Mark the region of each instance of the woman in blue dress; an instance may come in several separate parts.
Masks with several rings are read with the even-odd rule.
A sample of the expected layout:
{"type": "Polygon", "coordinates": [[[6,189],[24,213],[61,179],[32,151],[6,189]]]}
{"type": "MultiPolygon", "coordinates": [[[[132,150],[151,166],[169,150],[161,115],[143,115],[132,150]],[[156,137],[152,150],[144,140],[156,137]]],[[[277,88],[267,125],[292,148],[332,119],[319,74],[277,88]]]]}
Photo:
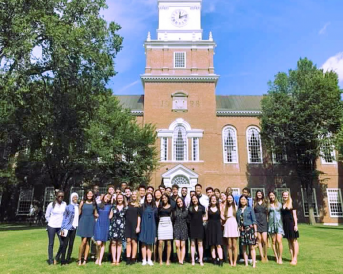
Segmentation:
{"type": "Polygon", "coordinates": [[[284,234],[283,226],[282,222],[281,213],[282,206],[280,202],[278,202],[277,195],[273,192],[269,192],[268,196],[269,200],[268,211],[268,232],[271,236],[272,240],[272,246],[276,261],[278,264],[282,264],[282,257],[283,249],[282,238],[284,234]]]}
{"type": "Polygon", "coordinates": [[[144,202],[142,209],[142,214],[141,227],[140,231],[139,240],[142,244],[142,265],[147,265],[145,264],[153,265],[152,259],[152,245],[154,244],[156,235],[156,229],[157,209],[154,202],[152,193],[147,193],[145,197],[144,202]]]}
{"type": "Polygon", "coordinates": [[[96,242],[97,246],[96,255],[96,259],[97,257],[95,264],[101,265],[105,249],[106,241],[108,240],[109,232],[110,218],[109,218],[111,207],[111,196],[110,194],[106,194],[102,199],[101,203],[97,205],[97,208],[98,218],[95,225],[94,234],[94,239],[96,242]]]}
{"type": "Polygon", "coordinates": [[[94,234],[94,227],[96,214],[96,210],[93,192],[90,190],[86,191],[85,200],[80,203],[79,211],[80,217],[79,224],[77,232],[77,235],[81,237],[81,243],[79,248],[78,265],[86,264],[89,252],[90,246],[90,240],[94,234]],[[82,254],[83,256],[83,264],[82,261],[82,254]]]}
{"type": "Polygon", "coordinates": [[[110,218],[111,220],[109,230],[109,238],[111,241],[112,264],[113,265],[120,265],[120,260],[122,248],[122,242],[125,241],[125,223],[127,207],[126,204],[126,200],[123,194],[119,193],[116,197],[116,204],[112,206],[110,213],[110,218]]]}

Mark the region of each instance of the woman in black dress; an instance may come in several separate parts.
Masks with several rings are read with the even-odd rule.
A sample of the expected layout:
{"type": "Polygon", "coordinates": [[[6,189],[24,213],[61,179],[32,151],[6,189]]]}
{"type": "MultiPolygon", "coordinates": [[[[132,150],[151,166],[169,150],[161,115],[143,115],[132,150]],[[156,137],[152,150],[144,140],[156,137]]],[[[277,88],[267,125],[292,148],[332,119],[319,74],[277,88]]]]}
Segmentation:
{"type": "Polygon", "coordinates": [[[202,267],[203,265],[203,246],[204,232],[203,223],[206,219],[206,212],[205,207],[200,204],[199,201],[198,197],[194,195],[191,199],[191,203],[188,212],[190,227],[191,250],[192,265],[195,265],[195,246],[197,241],[198,248],[199,262],[202,267]]]}
{"type": "Polygon", "coordinates": [[[206,228],[206,246],[211,246],[211,253],[214,265],[217,260],[216,255],[218,252],[219,262],[219,266],[223,266],[223,253],[221,245],[223,244],[222,237],[223,239],[223,233],[221,227],[221,216],[220,212],[219,201],[216,195],[211,195],[209,205],[207,212],[207,216],[208,222],[206,228]]]}
{"type": "Polygon", "coordinates": [[[181,197],[176,198],[176,209],[174,213],[174,237],[177,255],[179,262],[179,264],[183,264],[183,263],[185,256],[185,242],[187,241],[188,237],[188,231],[187,222],[188,214],[188,210],[186,210],[185,205],[181,197]]]}
{"type": "Polygon", "coordinates": [[[264,197],[264,193],[260,190],[258,190],[255,195],[254,208],[257,224],[257,242],[262,262],[268,262],[267,252],[268,244],[267,239],[268,241],[268,223],[267,219],[268,213],[268,207],[264,197]]]}
{"type": "Polygon", "coordinates": [[[292,265],[296,265],[297,263],[297,258],[299,251],[299,245],[297,239],[298,237],[299,239],[299,234],[297,224],[297,217],[296,210],[293,206],[292,201],[292,199],[289,192],[287,191],[282,192],[283,204],[281,211],[282,220],[283,224],[284,232],[284,238],[287,238],[289,246],[290,253],[292,259],[290,263],[292,265]]]}
{"type": "Polygon", "coordinates": [[[133,190],[131,197],[125,217],[125,227],[126,249],[126,254],[127,258],[126,265],[134,264],[136,260],[137,248],[137,242],[138,234],[140,231],[141,215],[140,204],[138,200],[138,192],[133,190]]]}

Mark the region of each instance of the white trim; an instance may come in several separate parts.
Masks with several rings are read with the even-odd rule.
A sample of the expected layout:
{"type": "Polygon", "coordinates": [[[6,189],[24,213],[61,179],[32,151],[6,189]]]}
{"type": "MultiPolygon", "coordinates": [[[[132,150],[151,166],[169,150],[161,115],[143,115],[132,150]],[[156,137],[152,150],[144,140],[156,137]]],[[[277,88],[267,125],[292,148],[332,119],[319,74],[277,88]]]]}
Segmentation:
{"type": "Polygon", "coordinates": [[[172,160],[176,162],[181,161],[189,161],[188,155],[188,151],[189,145],[188,143],[189,141],[187,136],[187,132],[183,124],[181,124],[174,128],[172,139],[172,160]],[[176,157],[175,139],[175,129],[177,129],[177,127],[182,127],[184,128],[184,132],[185,136],[183,136],[185,139],[185,146],[184,150],[183,160],[177,160],[176,157]]]}
{"type": "Polygon", "coordinates": [[[191,139],[192,141],[192,161],[194,162],[198,162],[200,158],[199,151],[199,138],[197,137],[195,137],[191,139]],[[194,161],[194,157],[195,159],[194,154],[194,141],[198,142],[197,143],[196,158],[194,161]]]}
{"type": "Polygon", "coordinates": [[[173,68],[186,68],[187,66],[187,61],[186,52],[184,51],[175,51],[173,54],[173,68]],[[183,56],[184,66],[176,66],[176,54],[183,54],[183,56]]]}
{"type": "Polygon", "coordinates": [[[343,224],[333,223],[323,223],[323,225],[328,226],[339,226],[343,224]]]}
{"type": "Polygon", "coordinates": [[[261,164],[263,163],[263,159],[262,142],[260,133],[260,129],[256,126],[249,126],[246,131],[246,145],[248,156],[248,163],[251,164],[261,164]],[[256,162],[251,162],[250,159],[251,157],[249,147],[249,133],[248,135],[249,130],[256,130],[258,134],[259,145],[260,157],[260,161],[256,162]]]}
{"type": "Polygon", "coordinates": [[[160,138],[161,144],[161,154],[160,161],[163,162],[164,162],[168,161],[168,138],[166,137],[162,137],[160,138]],[[162,157],[165,156],[165,158],[164,160],[162,157]],[[166,150],[164,149],[165,147],[163,146],[166,146],[166,150]],[[164,154],[165,152],[165,155],[164,154]]]}
{"type": "Polygon", "coordinates": [[[158,82],[156,83],[163,82],[175,82],[179,83],[196,82],[194,83],[202,82],[213,83],[217,84],[219,77],[219,75],[206,75],[208,76],[195,75],[191,76],[187,75],[182,75],[178,76],[174,75],[173,76],[169,75],[153,75],[143,74],[145,75],[141,75],[141,80],[143,85],[147,82],[151,83],[154,82],[158,82]]]}
{"type": "Polygon", "coordinates": [[[240,189],[241,188],[231,188],[233,196],[235,194],[237,194],[239,197],[241,195],[240,192],[241,194],[240,189]]]}
{"type": "Polygon", "coordinates": [[[327,188],[327,193],[328,205],[330,213],[330,217],[334,217],[341,218],[343,217],[343,208],[342,198],[341,189],[339,188],[327,188]],[[338,214],[341,216],[336,215],[332,215],[334,214],[332,213],[330,203],[335,203],[330,201],[330,197],[329,193],[330,191],[335,192],[337,192],[337,204],[340,203],[341,209],[342,211],[340,212],[335,213],[338,214]]]}
{"type": "Polygon", "coordinates": [[[237,136],[237,132],[236,128],[231,125],[228,125],[224,127],[222,131],[222,146],[223,158],[223,162],[226,163],[232,164],[239,163],[238,147],[237,136]],[[225,145],[224,132],[228,129],[230,129],[234,131],[235,138],[234,143],[234,144],[236,151],[236,160],[228,163],[225,151],[225,145]]]}
{"type": "Polygon", "coordinates": [[[191,131],[192,130],[190,124],[182,118],[177,118],[176,120],[171,123],[168,129],[171,131],[174,131],[177,126],[182,125],[184,126],[187,131],[191,131]]]}
{"type": "Polygon", "coordinates": [[[17,206],[17,210],[16,215],[26,215],[30,214],[30,209],[32,204],[34,192],[34,188],[20,188],[19,197],[17,206]],[[22,202],[30,203],[29,207],[28,205],[28,210],[26,211],[21,210],[21,206],[20,206],[22,202]],[[31,192],[27,195],[23,194],[24,191],[29,191],[31,192]],[[29,199],[22,200],[23,195],[28,197],[24,197],[29,199]]]}
{"type": "Polygon", "coordinates": [[[140,116],[144,114],[144,111],[142,110],[131,110],[131,114],[135,115],[136,116],[140,116]]]}
{"type": "MultiPolygon", "coordinates": [[[[309,217],[309,211],[307,214],[305,208],[305,203],[307,203],[308,204],[306,192],[304,188],[301,188],[302,201],[304,217],[309,217]]],[[[315,217],[319,217],[318,207],[317,202],[316,193],[316,189],[313,188],[313,190],[312,197],[315,209],[314,214],[315,217]]]]}
{"type": "Polygon", "coordinates": [[[44,199],[43,208],[43,212],[45,212],[47,207],[50,202],[54,202],[53,201],[55,198],[55,188],[53,187],[46,187],[44,193],[44,199]]]}
{"type": "Polygon", "coordinates": [[[281,204],[283,203],[282,198],[282,194],[284,191],[288,191],[291,195],[290,188],[284,187],[280,188],[275,188],[275,192],[278,200],[281,204]]]}
{"type": "Polygon", "coordinates": [[[237,116],[244,115],[249,116],[247,115],[254,116],[258,116],[263,112],[259,111],[231,111],[223,110],[219,110],[215,113],[219,116],[232,116],[239,115],[237,116]]]}

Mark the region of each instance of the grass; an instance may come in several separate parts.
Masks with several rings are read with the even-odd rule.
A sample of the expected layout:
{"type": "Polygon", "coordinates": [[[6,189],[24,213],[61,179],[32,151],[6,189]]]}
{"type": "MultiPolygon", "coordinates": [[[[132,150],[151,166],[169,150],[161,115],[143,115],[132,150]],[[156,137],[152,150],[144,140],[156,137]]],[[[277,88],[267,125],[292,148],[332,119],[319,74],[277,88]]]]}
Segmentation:
{"type": "MultiPolygon", "coordinates": [[[[300,253],[297,266],[292,266],[288,264],[290,257],[287,243],[284,239],[284,265],[278,265],[271,260],[267,264],[257,263],[257,268],[254,269],[250,266],[247,268],[242,265],[232,268],[226,264],[223,268],[207,263],[203,268],[200,265],[192,266],[188,263],[182,266],[175,264],[168,266],[162,266],[156,265],[152,267],[139,265],[127,266],[123,263],[119,266],[112,267],[107,261],[100,267],[91,262],[84,266],[78,267],[75,262],[62,267],[60,265],[52,266],[47,265],[47,235],[45,229],[27,229],[27,227],[19,226],[0,225],[0,273],[23,273],[27,274],[36,273],[95,273],[113,271],[117,273],[160,273],[189,273],[193,272],[200,273],[222,273],[226,272],[235,273],[244,273],[248,272],[259,273],[275,273],[279,274],[286,273],[339,273],[342,266],[343,244],[342,246],[343,227],[332,227],[300,225],[300,237],[299,241],[300,247],[300,253]]],[[[77,236],[75,240],[73,258],[77,258],[77,251],[80,240],[77,236]]],[[[269,257],[272,259],[272,249],[268,249],[269,257]]],[[[54,254],[57,250],[57,237],[55,243],[54,254]]]]}

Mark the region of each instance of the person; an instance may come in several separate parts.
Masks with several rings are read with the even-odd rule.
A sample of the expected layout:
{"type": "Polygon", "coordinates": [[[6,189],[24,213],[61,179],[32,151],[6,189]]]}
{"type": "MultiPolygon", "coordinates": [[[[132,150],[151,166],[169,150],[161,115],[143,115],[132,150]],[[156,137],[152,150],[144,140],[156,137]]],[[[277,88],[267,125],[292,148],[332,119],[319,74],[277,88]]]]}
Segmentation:
{"type": "MultiPolygon", "coordinates": [[[[122,188],[117,187],[115,190],[115,192],[116,196],[120,194],[122,194],[121,189],[122,188]]],[[[123,193],[123,195],[124,195],[124,194],[123,193]]]]}
{"type": "Polygon", "coordinates": [[[127,257],[126,265],[131,265],[136,262],[137,248],[137,240],[138,236],[137,236],[140,231],[141,217],[141,208],[140,204],[138,200],[138,192],[133,190],[130,202],[129,201],[128,207],[125,218],[125,235],[127,247],[126,248],[126,259],[127,257]]]}
{"type": "Polygon", "coordinates": [[[205,207],[206,210],[207,208],[209,203],[209,199],[207,195],[202,194],[202,185],[200,184],[196,184],[195,187],[195,191],[201,205],[205,207]]]}
{"type": "Polygon", "coordinates": [[[106,242],[108,240],[109,234],[109,229],[110,219],[109,217],[111,209],[111,195],[109,194],[105,194],[107,195],[104,195],[100,204],[97,204],[97,213],[98,217],[95,224],[94,233],[94,239],[97,245],[96,255],[96,259],[95,264],[99,265],[100,266],[102,265],[102,261],[104,254],[106,242]]]}
{"type": "Polygon", "coordinates": [[[247,247],[249,247],[250,252],[252,259],[252,265],[254,269],[256,266],[256,254],[254,249],[256,244],[257,230],[256,219],[255,214],[253,208],[248,206],[248,200],[245,195],[241,195],[239,202],[239,207],[236,214],[236,218],[239,228],[240,234],[241,244],[243,248],[243,253],[245,264],[248,267],[248,260],[247,247]]]}
{"type": "Polygon", "coordinates": [[[124,182],[121,182],[120,187],[121,192],[124,196],[125,195],[125,191],[128,186],[128,185],[126,181],[122,181],[124,182]]]}
{"type": "Polygon", "coordinates": [[[130,187],[128,186],[127,186],[124,191],[124,194],[123,194],[125,197],[127,205],[130,201],[132,195],[132,191],[130,187]]]}
{"type": "Polygon", "coordinates": [[[115,189],[113,185],[112,186],[111,184],[107,186],[107,193],[111,195],[112,199],[111,197],[111,204],[113,204],[116,199],[115,189]]]}
{"type": "Polygon", "coordinates": [[[95,199],[94,197],[96,203],[99,204],[101,203],[102,198],[99,191],[99,187],[98,185],[94,185],[93,187],[93,191],[94,195],[95,199]]]}
{"type": "Polygon", "coordinates": [[[60,233],[64,214],[67,204],[63,201],[64,197],[64,191],[57,191],[56,195],[55,200],[48,205],[45,216],[47,223],[47,231],[49,243],[48,244],[48,265],[54,264],[56,265],[61,255],[63,243],[61,237],[60,233]],[[53,251],[55,236],[57,234],[60,244],[58,251],[54,259],[53,255],[53,251]]]}
{"type": "Polygon", "coordinates": [[[227,203],[227,197],[225,193],[223,192],[221,192],[220,195],[220,211],[223,212],[227,203]]]}
{"type": "Polygon", "coordinates": [[[125,241],[125,217],[127,209],[126,202],[123,194],[119,193],[116,197],[116,204],[112,206],[110,213],[110,220],[111,218],[109,229],[109,238],[111,241],[112,265],[117,265],[121,264],[120,263],[122,248],[122,242],[125,241]]]}
{"type": "Polygon", "coordinates": [[[154,187],[152,186],[148,186],[146,190],[147,192],[154,193],[154,187]]]}
{"type": "Polygon", "coordinates": [[[165,187],[162,183],[160,186],[159,184],[159,189],[163,195],[165,192],[165,187]]]}
{"type": "Polygon", "coordinates": [[[214,196],[214,191],[212,187],[207,187],[206,190],[206,194],[209,199],[213,194],[214,196]]]}
{"type": "Polygon", "coordinates": [[[139,240],[142,244],[142,266],[147,264],[151,266],[153,265],[152,259],[152,245],[154,244],[156,235],[156,229],[157,209],[153,201],[153,197],[152,193],[147,193],[145,197],[143,207],[142,205],[141,222],[141,227],[139,236],[139,240]]]}
{"type": "Polygon", "coordinates": [[[191,250],[192,265],[195,265],[195,256],[196,242],[198,246],[198,248],[199,262],[202,267],[203,265],[203,246],[204,232],[203,223],[206,219],[206,210],[204,206],[200,204],[198,196],[194,195],[191,199],[191,204],[188,210],[188,212],[190,227],[191,250]]]}
{"type": "Polygon", "coordinates": [[[237,244],[237,240],[239,236],[238,224],[236,218],[237,207],[235,203],[234,198],[232,194],[228,194],[226,199],[225,206],[222,212],[222,216],[221,216],[224,222],[224,230],[223,235],[226,240],[227,238],[227,246],[228,252],[229,262],[232,267],[235,267],[237,262],[238,253],[237,244]]]}
{"type": "Polygon", "coordinates": [[[290,194],[287,190],[282,193],[283,203],[281,213],[283,224],[284,232],[284,236],[288,241],[289,248],[291,256],[291,260],[290,264],[292,265],[296,265],[297,263],[297,258],[299,251],[299,245],[297,240],[299,237],[299,233],[297,223],[297,217],[296,208],[293,207],[292,199],[290,194]]]}
{"type": "Polygon", "coordinates": [[[209,246],[211,249],[211,253],[213,264],[217,264],[217,259],[216,252],[218,253],[219,261],[219,266],[223,266],[222,238],[221,220],[221,216],[219,204],[219,201],[216,195],[212,194],[210,197],[210,201],[209,206],[206,213],[206,219],[208,220],[206,228],[206,246],[209,246]]]}
{"type": "Polygon", "coordinates": [[[215,194],[220,204],[221,200],[221,193],[219,189],[217,188],[214,189],[214,194],[215,194]]]}
{"type": "Polygon", "coordinates": [[[246,196],[248,201],[248,205],[249,207],[253,207],[253,199],[249,196],[251,196],[250,191],[250,189],[246,187],[244,188],[243,188],[242,192],[243,193],[241,194],[246,196]]]}
{"type": "Polygon", "coordinates": [[[278,201],[276,194],[273,192],[269,192],[268,195],[269,200],[268,211],[268,232],[271,236],[272,240],[272,247],[275,257],[275,259],[278,264],[282,264],[282,256],[283,250],[282,237],[284,234],[283,226],[281,216],[281,210],[282,206],[278,201]]]}
{"type": "Polygon", "coordinates": [[[267,250],[268,246],[268,223],[267,219],[268,213],[268,208],[265,199],[264,194],[261,190],[257,190],[255,195],[254,208],[257,224],[257,240],[259,251],[261,257],[261,261],[264,262],[268,262],[267,250]]]}
{"type": "MultiPolygon", "coordinates": [[[[161,189],[156,189],[154,195],[154,203],[157,209],[160,208],[160,207],[162,203],[162,199],[161,201],[162,194],[160,190],[161,189]]],[[[154,257],[154,261],[157,262],[159,257],[158,254],[158,249],[157,236],[158,232],[157,230],[155,241],[153,248],[154,257]]],[[[158,226],[156,226],[157,228],[158,230],[158,226]]]]}
{"type": "MultiPolygon", "coordinates": [[[[224,263],[227,263],[228,261],[228,247],[227,243],[228,243],[227,239],[226,239],[223,234],[223,243],[222,247],[223,253],[223,259],[224,263]]],[[[227,202],[227,198],[225,193],[223,192],[221,192],[220,195],[219,203],[220,207],[220,212],[223,213],[225,208],[225,206],[227,202]]],[[[221,217],[222,229],[224,232],[224,226],[225,222],[221,217]]]]}
{"type": "Polygon", "coordinates": [[[196,195],[196,192],[194,191],[190,191],[190,198],[191,198],[196,195]]]}
{"type": "Polygon", "coordinates": [[[81,237],[81,243],[79,248],[78,263],[79,267],[81,264],[85,265],[87,261],[88,256],[90,247],[90,240],[94,234],[94,229],[95,219],[97,216],[95,205],[94,196],[92,190],[87,190],[83,201],[81,201],[79,208],[80,219],[79,220],[79,224],[77,232],[77,236],[81,237]],[[83,256],[83,263],[82,260],[82,254],[83,256]]]}
{"type": "Polygon", "coordinates": [[[188,208],[190,204],[190,197],[188,195],[188,188],[186,187],[182,187],[181,192],[181,198],[182,198],[186,208],[188,209],[188,208]]]}
{"type": "Polygon", "coordinates": [[[165,190],[165,194],[169,196],[170,197],[172,193],[172,189],[170,187],[166,187],[165,190]]]}
{"type": "Polygon", "coordinates": [[[227,187],[226,192],[226,194],[227,196],[231,194],[232,195],[233,195],[235,203],[236,203],[236,206],[238,206],[240,196],[236,194],[234,194],[232,189],[231,187],[227,187]]]}
{"type": "Polygon", "coordinates": [[[174,211],[176,208],[176,199],[180,196],[178,195],[179,187],[177,184],[174,184],[172,187],[172,195],[170,196],[171,200],[170,198],[171,205],[174,211]]]}
{"type": "Polygon", "coordinates": [[[163,194],[161,198],[162,202],[162,203],[158,211],[159,222],[158,227],[158,236],[159,246],[158,246],[160,266],[161,265],[163,264],[162,256],[163,250],[163,244],[165,243],[167,247],[166,261],[166,265],[170,265],[171,246],[171,242],[173,239],[173,227],[171,218],[173,213],[173,209],[170,203],[170,198],[167,194],[163,194]]]}
{"type": "Polygon", "coordinates": [[[70,204],[67,206],[63,216],[63,219],[61,229],[61,237],[63,244],[61,254],[61,265],[64,265],[70,262],[72,251],[79,220],[79,209],[78,198],[79,198],[78,194],[74,192],[70,196],[70,204]],[[68,247],[67,259],[64,258],[68,247]]]}
{"type": "Polygon", "coordinates": [[[185,244],[188,239],[188,229],[187,224],[188,214],[188,210],[186,209],[185,204],[182,198],[178,197],[176,200],[176,209],[174,212],[174,228],[173,226],[175,244],[176,248],[177,257],[178,257],[179,264],[183,265],[186,253],[185,244]]]}
{"type": "Polygon", "coordinates": [[[141,205],[145,204],[144,203],[144,201],[146,193],[146,187],[144,185],[140,185],[138,189],[139,193],[139,200],[141,205]]]}

